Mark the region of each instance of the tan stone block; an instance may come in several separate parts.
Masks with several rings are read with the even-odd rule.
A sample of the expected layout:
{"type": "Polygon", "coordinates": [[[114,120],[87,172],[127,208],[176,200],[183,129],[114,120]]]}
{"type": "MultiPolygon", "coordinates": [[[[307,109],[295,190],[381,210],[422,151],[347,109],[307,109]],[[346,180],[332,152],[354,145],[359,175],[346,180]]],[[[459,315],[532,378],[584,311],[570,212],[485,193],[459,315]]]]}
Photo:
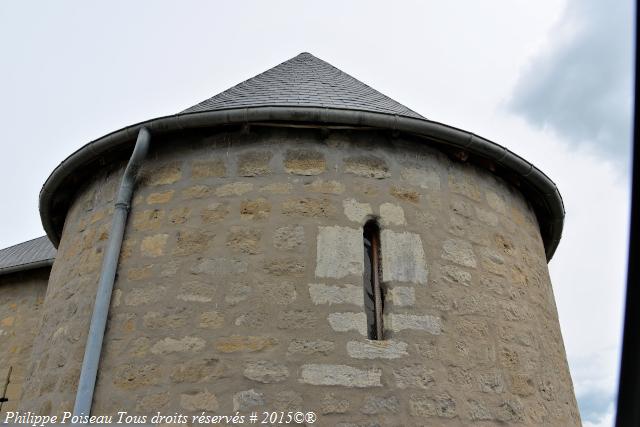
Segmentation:
{"type": "Polygon", "coordinates": [[[144,413],[148,412],[163,411],[166,407],[169,402],[171,397],[168,392],[157,393],[148,395],[141,398],[138,402],[136,406],[136,410],[144,413]]]}
{"type": "Polygon", "coordinates": [[[152,193],[147,196],[146,201],[147,204],[161,204],[168,203],[172,199],[175,192],[174,190],[168,190],[168,191],[152,193]]]}
{"type": "Polygon", "coordinates": [[[253,190],[253,184],[248,182],[235,182],[220,186],[215,190],[215,194],[219,197],[238,196],[249,192],[253,190]]]}
{"type": "Polygon", "coordinates": [[[347,412],[350,406],[349,400],[340,398],[333,393],[325,393],[322,399],[320,412],[324,415],[335,414],[341,414],[347,412]]]}
{"type": "Polygon", "coordinates": [[[146,210],[133,213],[133,228],[138,231],[151,230],[159,228],[165,215],[165,211],[158,209],[151,210],[146,210]]]}
{"type": "Polygon", "coordinates": [[[224,315],[217,311],[208,311],[210,312],[205,312],[200,315],[199,322],[199,327],[201,328],[216,329],[221,328],[224,324],[224,315]]]}
{"type": "Polygon", "coordinates": [[[150,236],[144,238],[141,243],[141,255],[149,257],[158,257],[164,255],[166,245],[168,240],[169,234],[158,234],[150,236]]]}
{"type": "Polygon", "coordinates": [[[222,177],[226,176],[226,166],[223,160],[219,159],[213,159],[211,160],[204,160],[194,161],[192,168],[192,178],[197,178],[222,177]]]}
{"type": "Polygon", "coordinates": [[[305,268],[305,264],[303,259],[286,257],[288,258],[278,258],[265,260],[264,269],[270,274],[277,276],[284,276],[289,275],[298,277],[303,275],[305,268]]]}
{"type": "Polygon", "coordinates": [[[420,203],[420,193],[410,190],[403,188],[392,186],[389,192],[392,196],[400,200],[409,202],[414,203],[420,203]]]}
{"type": "Polygon", "coordinates": [[[289,183],[273,183],[264,186],[260,188],[260,192],[267,192],[275,194],[289,194],[292,190],[293,186],[289,183]]]}
{"type": "Polygon", "coordinates": [[[391,176],[389,169],[385,160],[371,155],[364,155],[360,156],[353,156],[349,157],[344,160],[345,170],[346,173],[354,174],[360,176],[380,179],[387,178],[391,176]]]}
{"type": "Polygon", "coordinates": [[[264,296],[264,301],[269,304],[278,305],[285,305],[293,303],[297,297],[295,286],[289,282],[280,282],[276,283],[261,283],[259,292],[264,296]]]}
{"type": "Polygon", "coordinates": [[[262,383],[273,383],[285,381],[289,375],[289,371],[286,365],[267,360],[259,360],[261,361],[249,362],[245,365],[244,374],[245,377],[251,380],[262,383]]]}
{"type": "Polygon", "coordinates": [[[204,252],[211,243],[215,235],[211,232],[205,232],[195,229],[189,230],[180,230],[177,234],[176,245],[173,251],[173,256],[187,256],[204,252]]]}
{"type": "Polygon", "coordinates": [[[227,237],[226,245],[234,251],[249,254],[256,254],[261,252],[259,246],[262,234],[260,230],[256,229],[232,226],[227,237]]]}
{"type": "Polygon", "coordinates": [[[100,221],[105,218],[106,214],[105,210],[99,210],[95,212],[94,212],[91,217],[90,220],[90,224],[93,224],[100,221]]]}
{"type": "Polygon", "coordinates": [[[113,381],[114,386],[121,389],[129,390],[145,388],[151,385],[159,383],[161,380],[160,370],[158,365],[152,364],[141,365],[135,364],[126,364],[115,367],[113,381]]]}
{"type": "Polygon", "coordinates": [[[215,411],[218,409],[219,405],[215,394],[211,393],[206,390],[204,392],[200,392],[191,394],[180,394],[180,403],[181,407],[187,410],[192,410],[215,411]]]}
{"type": "Polygon", "coordinates": [[[259,198],[254,200],[246,200],[241,202],[240,207],[240,214],[242,218],[247,219],[264,219],[269,217],[271,210],[271,205],[265,198],[259,198]]]}
{"type": "Polygon", "coordinates": [[[189,320],[190,315],[186,309],[182,308],[174,311],[175,312],[167,311],[160,312],[158,311],[153,311],[145,313],[143,320],[143,324],[146,328],[163,330],[180,328],[186,325],[188,318],[189,320]]]}
{"type": "Polygon", "coordinates": [[[239,176],[243,176],[250,177],[270,174],[271,170],[269,164],[272,157],[272,153],[267,151],[254,151],[239,155],[237,163],[238,168],[237,172],[239,176]]]}
{"type": "Polygon", "coordinates": [[[180,165],[176,161],[176,163],[169,164],[158,167],[151,170],[144,170],[144,182],[148,185],[152,186],[173,184],[174,183],[181,179],[182,173],[180,165]]]}
{"type": "Polygon", "coordinates": [[[137,268],[132,268],[128,269],[126,274],[128,280],[133,281],[137,281],[149,279],[152,275],[152,271],[153,265],[146,265],[148,266],[137,268]]]}
{"type": "Polygon", "coordinates": [[[151,347],[151,352],[154,354],[163,354],[191,352],[197,352],[203,349],[205,345],[205,342],[202,338],[190,336],[186,336],[178,339],[168,337],[158,342],[151,347]]]}
{"type": "Polygon", "coordinates": [[[476,201],[481,201],[482,197],[482,193],[474,180],[472,175],[468,173],[457,173],[453,172],[449,174],[449,180],[448,184],[451,192],[463,195],[476,201]]]}
{"type": "Polygon", "coordinates": [[[183,206],[171,209],[169,213],[169,221],[173,224],[182,224],[186,222],[190,219],[191,213],[191,208],[183,206]]]}
{"type": "Polygon", "coordinates": [[[222,220],[229,214],[229,210],[227,205],[223,203],[218,203],[216,202],[209,205],[202,211],[201,216],[202,221],[207,224],[214,223],[218,222],[222,220]]]}
{"type": "Polygon", "coordinates": [[[271,337],[253,336],[232,336],[228,337],[219,338],[215,343],[215,349],[220,352],[224,353],[247,352],[256,352],[271,348],[278,344],[277,339],[271,337]]]}
{"type": "Polygon", "coordinates": [[[274,247],[283,250],[295,250],[301,247],[305,244],[305,239],[304,228],[299,225],[295,226],[287,226],[278,228],[274,230],[273,237],[274,247]]]}
{"type": "Polygon", "coordinates": [[[228,375],[229,367],[221,360],[214,358],[208,358],[206,359],[202,359],[190,360],[184,363],[178,364],[174,367],[170,376],[171,380],[177,383],[192,383],[205,382],[215,378],[223,377],[228,375]]]}
{"type": "Polygon", "coordinates": [[[314,150],[302,149],[298,149],[294,150],[288,150],[286,153],[284,163],[285,171],[289,173],[301,175],[318,175],[325,171],[326,167],[326,162],[323,154],[314,150]]]}
{"type": "Polygon", "coordinates": [[[208,197],[211,191],[211,187],[204,185],[196,185],[187,188],[182,191],[182,197],[186,199],[199,199],[208,197]]]}
{"type": "Polygon", "coordinates": [[[344,193],[345,189],[345,185],[340,182],[334,180],[326,181],[320,179],[316,179],[316,180],[310,183],[305,184],[304,187],[305,191],[326,194],[340,194],[344,193]]]}
{"type": "Polygon", "coordinates": [[[301,199],[291,199],[283,202],[282,209],[282,213],[285,215],[307,217],[330,217],[335,215],[336,210],[332,203],[327,199],[323,199],[303,198],[301,199]]]}
{"type": "Polygon", "coordinates": [[[13,316],[8,316],[10,317],[6,317],[1,320],[0,321],[0,326],[7,327],[12,327],[15,321],[15,317],[13,316]]]}

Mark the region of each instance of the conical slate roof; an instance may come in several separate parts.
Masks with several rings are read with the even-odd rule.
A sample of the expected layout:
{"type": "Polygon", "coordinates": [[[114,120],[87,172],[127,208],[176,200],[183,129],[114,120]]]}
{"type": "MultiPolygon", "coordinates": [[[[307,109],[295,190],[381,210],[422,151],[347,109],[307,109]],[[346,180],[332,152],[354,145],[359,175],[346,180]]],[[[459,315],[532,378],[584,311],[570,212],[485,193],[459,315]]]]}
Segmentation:
{"type": "Polygon", "coordinates": [[[324,61],[308,53],[302,53],[297,56],[181,112],[188,113],[226,109],[265,106],[295,106],[322,107],[359,110],[391,114],[423,119],[422,116],[324,61]]]}

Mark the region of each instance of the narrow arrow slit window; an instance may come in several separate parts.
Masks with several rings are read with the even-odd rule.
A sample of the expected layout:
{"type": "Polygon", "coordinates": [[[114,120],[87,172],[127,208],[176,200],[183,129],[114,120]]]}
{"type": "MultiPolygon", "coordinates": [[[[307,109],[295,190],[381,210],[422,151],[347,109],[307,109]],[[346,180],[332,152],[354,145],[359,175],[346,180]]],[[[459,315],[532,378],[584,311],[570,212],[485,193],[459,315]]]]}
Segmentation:
{"type": "Polygon", "coordinates": [[[383,297],[380,282],[380,230],[376,220],[371,220],[366,223],[363,230],[364,260],[364,304],[367,320],[367,334],[369,339],[374,340],[383,340],[383,326],[382,322],[383,304],[383,297]]]}

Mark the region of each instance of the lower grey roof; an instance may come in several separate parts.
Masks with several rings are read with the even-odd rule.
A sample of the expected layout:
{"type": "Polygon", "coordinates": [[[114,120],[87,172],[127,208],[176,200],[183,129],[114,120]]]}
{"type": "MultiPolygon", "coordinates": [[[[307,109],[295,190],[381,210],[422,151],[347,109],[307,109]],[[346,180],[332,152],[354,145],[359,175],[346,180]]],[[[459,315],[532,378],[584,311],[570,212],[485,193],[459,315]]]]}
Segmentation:
{"type": "Polygon", "coordinates": [[[0,275],[42,267],[51,265],[56,255],[56,250],[47,236],[43,236],[0,250],[0,275]]]}

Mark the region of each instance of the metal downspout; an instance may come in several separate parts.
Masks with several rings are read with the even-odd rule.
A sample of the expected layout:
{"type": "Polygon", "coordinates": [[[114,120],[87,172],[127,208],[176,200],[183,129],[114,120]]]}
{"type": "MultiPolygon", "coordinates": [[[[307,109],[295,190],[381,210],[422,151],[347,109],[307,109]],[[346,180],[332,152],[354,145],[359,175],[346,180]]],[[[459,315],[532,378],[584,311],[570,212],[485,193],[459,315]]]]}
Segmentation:
{"type": "Polygon", "coordinates": [[[117,196],[108,243],[105,252],[89,331],[83,361],[74,408],[74,415],[90,415],[105,329],[113,286],[125,228],[137,174],[148,151],[150,140],[150,132],[143,126],[139,131],[135,147],[125,170],[117,196]]]}

